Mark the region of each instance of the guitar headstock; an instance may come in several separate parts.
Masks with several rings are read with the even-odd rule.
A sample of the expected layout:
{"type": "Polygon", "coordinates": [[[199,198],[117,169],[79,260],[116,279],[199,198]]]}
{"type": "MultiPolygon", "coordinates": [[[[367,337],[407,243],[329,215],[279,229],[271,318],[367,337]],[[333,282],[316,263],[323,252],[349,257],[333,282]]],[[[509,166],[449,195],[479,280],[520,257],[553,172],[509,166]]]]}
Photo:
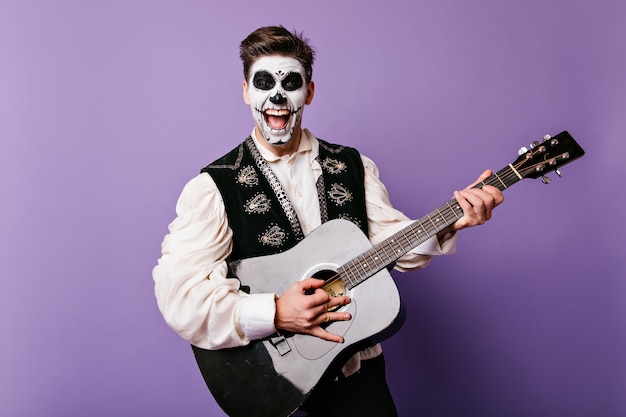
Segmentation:
{"type": "Polygon", "coordinates": [[[546,184],[550,182],[550,178],[545,175],[551,171],[555,171],[560,177],[561,175],[558,168],[584,155],[584,151],[567,131],[563,131],[555,136],[546,135],[541,142],[537,141],[533,142],[530,146],[530,151],[526,148],[521,148],[518,153],[520,157],[511,165],[522,178],[535,178],[542,177],[542,181],[546,184]]]}

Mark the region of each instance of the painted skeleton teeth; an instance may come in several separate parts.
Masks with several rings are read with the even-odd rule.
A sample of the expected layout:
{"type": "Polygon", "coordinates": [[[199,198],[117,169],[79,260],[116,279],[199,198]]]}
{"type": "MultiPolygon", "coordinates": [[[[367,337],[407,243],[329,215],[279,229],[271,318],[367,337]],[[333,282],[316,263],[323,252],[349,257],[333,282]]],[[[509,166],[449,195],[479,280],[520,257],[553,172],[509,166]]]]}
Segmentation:
{"type": "Polygon", "coordinates": [[[291,112],[287,109],[267,109],[266,111],[265,109],[265,114],[273,116],[286,116],[290,115],[291,112]]]}

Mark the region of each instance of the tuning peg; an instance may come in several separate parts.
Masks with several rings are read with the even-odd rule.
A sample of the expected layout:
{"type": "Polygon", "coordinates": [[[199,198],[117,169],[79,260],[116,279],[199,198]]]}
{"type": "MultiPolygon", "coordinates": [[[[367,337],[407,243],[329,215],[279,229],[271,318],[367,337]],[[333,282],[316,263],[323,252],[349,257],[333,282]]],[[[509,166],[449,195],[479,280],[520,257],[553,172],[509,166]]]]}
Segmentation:
{"type": "Polygon", "coordinates": [[[528,152],[528,149],[525,147],[521,147],[518,151],[518,155],[520,155],[520,156],[528,152]]]}
{"type": "Polygon", "coordinates": [[[540,145],[540,142],[536,141],[533,141],[530,145],[531,149],[533,149],[540,145]]]}
{"type": "Polygon", "coordinates": [[[555,174],[556,173],[558,177],[562,177],[564,175],[558,170],[559,169],[555,170],[555,174]]]}
{"type": "Polygon", "coordinates": [[[545,142],[551,139],[551,135],[547,134],[543,136],[543,142],[545,142]]]}
{"type": "Polygon", "coordinates": [[[545,184],[550,184],[552,180],[551,179],[551,178],[546,175],[545,175],[541,177],[541,181],[545,184]]]}

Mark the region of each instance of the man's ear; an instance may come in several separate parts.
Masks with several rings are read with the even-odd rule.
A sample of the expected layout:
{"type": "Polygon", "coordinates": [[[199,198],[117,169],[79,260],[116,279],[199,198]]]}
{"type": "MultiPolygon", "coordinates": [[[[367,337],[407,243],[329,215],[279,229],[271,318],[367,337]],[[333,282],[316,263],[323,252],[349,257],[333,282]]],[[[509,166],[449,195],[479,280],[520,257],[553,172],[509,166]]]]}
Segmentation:
{"type": "Polygon", "coordinates": [[[305,103],[307,105],[311,103],[313,99],[314,95],[315,86],[313,81],[310,81],[307,87],[307,95],[305,103]]]}
{"type": "Polygon", "coordinates": [[[250,105],[250,102],[248,94],[248,88],[247,81],[244,80],[242,84],[243,92],[243,98],[244,102],[248,105],[250,105]]]}

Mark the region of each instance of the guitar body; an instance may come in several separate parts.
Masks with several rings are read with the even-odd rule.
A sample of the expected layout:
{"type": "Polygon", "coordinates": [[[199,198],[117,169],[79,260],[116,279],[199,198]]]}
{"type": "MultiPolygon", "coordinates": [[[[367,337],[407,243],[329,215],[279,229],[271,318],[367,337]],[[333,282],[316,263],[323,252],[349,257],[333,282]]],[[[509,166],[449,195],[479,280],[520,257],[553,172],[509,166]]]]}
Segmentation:
{"type": "MultiPolygon", "coordinates": [[[[383,269],[347,292],[353,301],[340,310],[351,312],[352,320],[331,323],[326,329],[330,332],[342,335],[345,341],[341,344],[302,334],[275,335],[265,339],[251,342],[249,346],[211,351],[193,347],[195,356],[206,383],[218,403],[230,417],[268,416],[277,417],[290,415],[302,404],[328,369],[334,366],[341,366],[345,360],[361,346],[377,341],[376,337],[391,327],[400,311],[400,299],[395,283],[387,270],[383,269]]],[[[332,220],[319,227],[292,249],[276,255],[246,259],[232,265],[234,271],[243,286],[249,287],[251,293],[271,293],[282,294],[295,282],[314,276],[322,276],[329,271],[335,272],[340,266],[372,247],[368,239],[357,226],[347,220],[332,220]]]]}
{"type": "MultiPolygon", "coordinates": [[[[291,415],[308,397],[324,374],[343,365],[350,354],[361,348],[390,336],[398,327],[395,321],[400,311],[400,299],[393,280],[385,267],[463,216],[463,211],[457,201],[453,199],[373,247],[357,226],[347,220],[333,220],[322,225],[292,249],[277,255],[247,259],[230,265],[243,286],[248,287],[251,293],[270,293],[283,294],[293,283],[312,276],[327,279],[324,289],[330,294],[346,292],[353,302],[341,308],[352,313],[352,320],[330,323],[327,331],[344,336],[345,343],[339,344],[303,334],[276,334],[265,339],[251,342],[248,346],[214,351],[193,347],[196,359],[206,383],[219,405],[230,417],[285,417],[291,415]],[[341,279],[328,279],[337,274],[341,279]]],[[[558,168],[584,155],[584,151],[567,131],[552,137],[545,135],[542,142],[534,141],[530,150],[522,147],[515,161],[473,187],[477,188],[488,185],[504,190],[524,178],[541,178],[547,185],[550,181],[545,174],[558,168]]],[[[328,401],[342,401],[334,398],[328,401]]]]}

